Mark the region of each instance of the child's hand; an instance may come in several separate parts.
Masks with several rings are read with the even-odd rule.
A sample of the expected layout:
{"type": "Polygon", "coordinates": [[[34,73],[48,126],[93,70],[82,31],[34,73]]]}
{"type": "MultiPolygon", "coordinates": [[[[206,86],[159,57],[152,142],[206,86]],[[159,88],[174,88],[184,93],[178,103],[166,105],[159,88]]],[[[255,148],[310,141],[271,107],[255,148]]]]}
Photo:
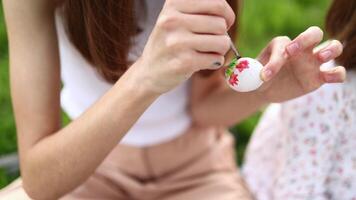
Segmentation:
{"type": "Polygon", "coordinates": [[[263,50],[258,59],[265,65],[262,75],[263,79],[266,81],[263,86],[259,90],[269,102],[279,102],[291,99],[305,94],[317,89],[325,83],[335,83],[344,81],[346,73],[344,67],[337,67],[327,71],[321,71],[320,66],[324,63],[336,58],[342,53],[342,44],[338,41],[335,40],[331,42],[327,46],[313,53],[313,49],[323,40],[323,32],[317,27],[311,27],[302,33],[292,41],[287,37],[278,37],[272,40],[268,46],[263,50]]]}

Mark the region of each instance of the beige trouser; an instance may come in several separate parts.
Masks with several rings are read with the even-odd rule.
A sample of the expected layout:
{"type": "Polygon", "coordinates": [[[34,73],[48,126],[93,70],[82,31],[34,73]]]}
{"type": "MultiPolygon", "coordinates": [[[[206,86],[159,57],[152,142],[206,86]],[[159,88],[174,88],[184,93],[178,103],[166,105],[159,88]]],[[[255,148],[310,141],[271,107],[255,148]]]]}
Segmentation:
{"type": "MultiPolygon", "coordinates": [[[[185,134],[169,142],[150,147],[141,148],[119,145],[115,148],[89,179],[72,192],[62,198],[63,200],[80,199],[106,199],[129,200],[223,200],[252,199],[242,179],[239,174],[235,164],[233,142],[232,136],[225,129],[211,128],[190,128],[185,134]]],[[[14,199],[18,200],[25,199],[29,199],[26,195],[21,186],[21,180],[0,192],[0,199],[14,199]]]]}

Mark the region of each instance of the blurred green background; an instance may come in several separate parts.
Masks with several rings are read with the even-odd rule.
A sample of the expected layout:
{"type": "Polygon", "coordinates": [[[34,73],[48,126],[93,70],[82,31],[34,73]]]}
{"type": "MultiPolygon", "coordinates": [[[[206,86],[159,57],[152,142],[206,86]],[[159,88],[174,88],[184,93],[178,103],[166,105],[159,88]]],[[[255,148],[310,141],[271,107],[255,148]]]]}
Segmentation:
{"type": "MultiPolygon", "coordinates": [[[[241,22],[239,30],[240,37],[237,45],[241,53],[246,56],[253,57],[257,56],[258,52],[274,37],[280,35],[286,35],[292,38],[300,33],[310,26],[315,25],[322,26],[326,11],[330,1],[326,0],[245,0],[241,15],[241,22]]],[[[0,0],[0,156],[4,156],[10,153],[16,152],[17,147],[16,142],[16,132],[11,104],[9,89],[9,80],[8,75],[9,71],[8,62],[7,40],[4,20],[3,17],[2,3],[0,0]]],[[[243,153],[249,138],[256,124],[261,113],[258,113],[231,129],[237,140],[236,146],[238,163],[242,163],[243,153]]],[[[18,172],[9,172],[4,169],[0,169],[0,188],[6,185],[18,176],[18,172]]]]}

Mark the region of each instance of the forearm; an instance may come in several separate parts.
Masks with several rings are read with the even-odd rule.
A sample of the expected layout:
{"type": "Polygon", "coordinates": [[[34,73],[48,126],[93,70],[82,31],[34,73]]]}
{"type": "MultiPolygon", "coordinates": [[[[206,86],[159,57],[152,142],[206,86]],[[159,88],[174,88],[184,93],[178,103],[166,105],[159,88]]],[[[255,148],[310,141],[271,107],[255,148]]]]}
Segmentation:
{"type": "Polygon", "coordinates": [[[201,125],[215,125],[230,126],[235,124],[239,122],[252,114],[257,111],[263,106],[268,104],[261,93],[257,92],[241,93],[236,92],[229,88],[224,85],[207,96],[198,104],[197,104],[192,108],[192,112],[195,122],[201,125]]]}
{"type": "Polygon", "coordinates": [[[155,99],[157,95],[146,92],[143,88],[135,87],[124,75],[117,84],[93,106],[85,113],[66,127],[56,133],[42,139],[21,155],[22,174],[25,185],[26,191],[38,198],[52,199],[57,198],[73,189],[88,178],[100,164],[144,111],[155,99]],[[43,188],[51,188],[45,190],[43,188]]]}

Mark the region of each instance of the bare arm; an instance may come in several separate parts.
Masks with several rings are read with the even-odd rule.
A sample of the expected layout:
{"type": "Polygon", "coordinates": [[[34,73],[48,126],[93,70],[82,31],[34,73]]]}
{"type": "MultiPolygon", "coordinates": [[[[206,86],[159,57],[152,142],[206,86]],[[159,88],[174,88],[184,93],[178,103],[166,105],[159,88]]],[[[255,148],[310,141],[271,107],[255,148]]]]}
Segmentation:
{"type": "Polygon", "coordinates": [[[97,167],[123,136],[141,114],[157,96],[146,92],[141,88],[135,86],[129,72],[102,98],[82,116],[63,129],[60,129],[60,113],[59,98],[60,84],[58,51],[53,12],[53,8],[49,1],[5,0],[4,5],[10,45],[11,89],[17,126],[22,175],[24,182],[24,187],[31,197],[38,199],[54,199],[73,189],[87,178],[97,167]]]}

